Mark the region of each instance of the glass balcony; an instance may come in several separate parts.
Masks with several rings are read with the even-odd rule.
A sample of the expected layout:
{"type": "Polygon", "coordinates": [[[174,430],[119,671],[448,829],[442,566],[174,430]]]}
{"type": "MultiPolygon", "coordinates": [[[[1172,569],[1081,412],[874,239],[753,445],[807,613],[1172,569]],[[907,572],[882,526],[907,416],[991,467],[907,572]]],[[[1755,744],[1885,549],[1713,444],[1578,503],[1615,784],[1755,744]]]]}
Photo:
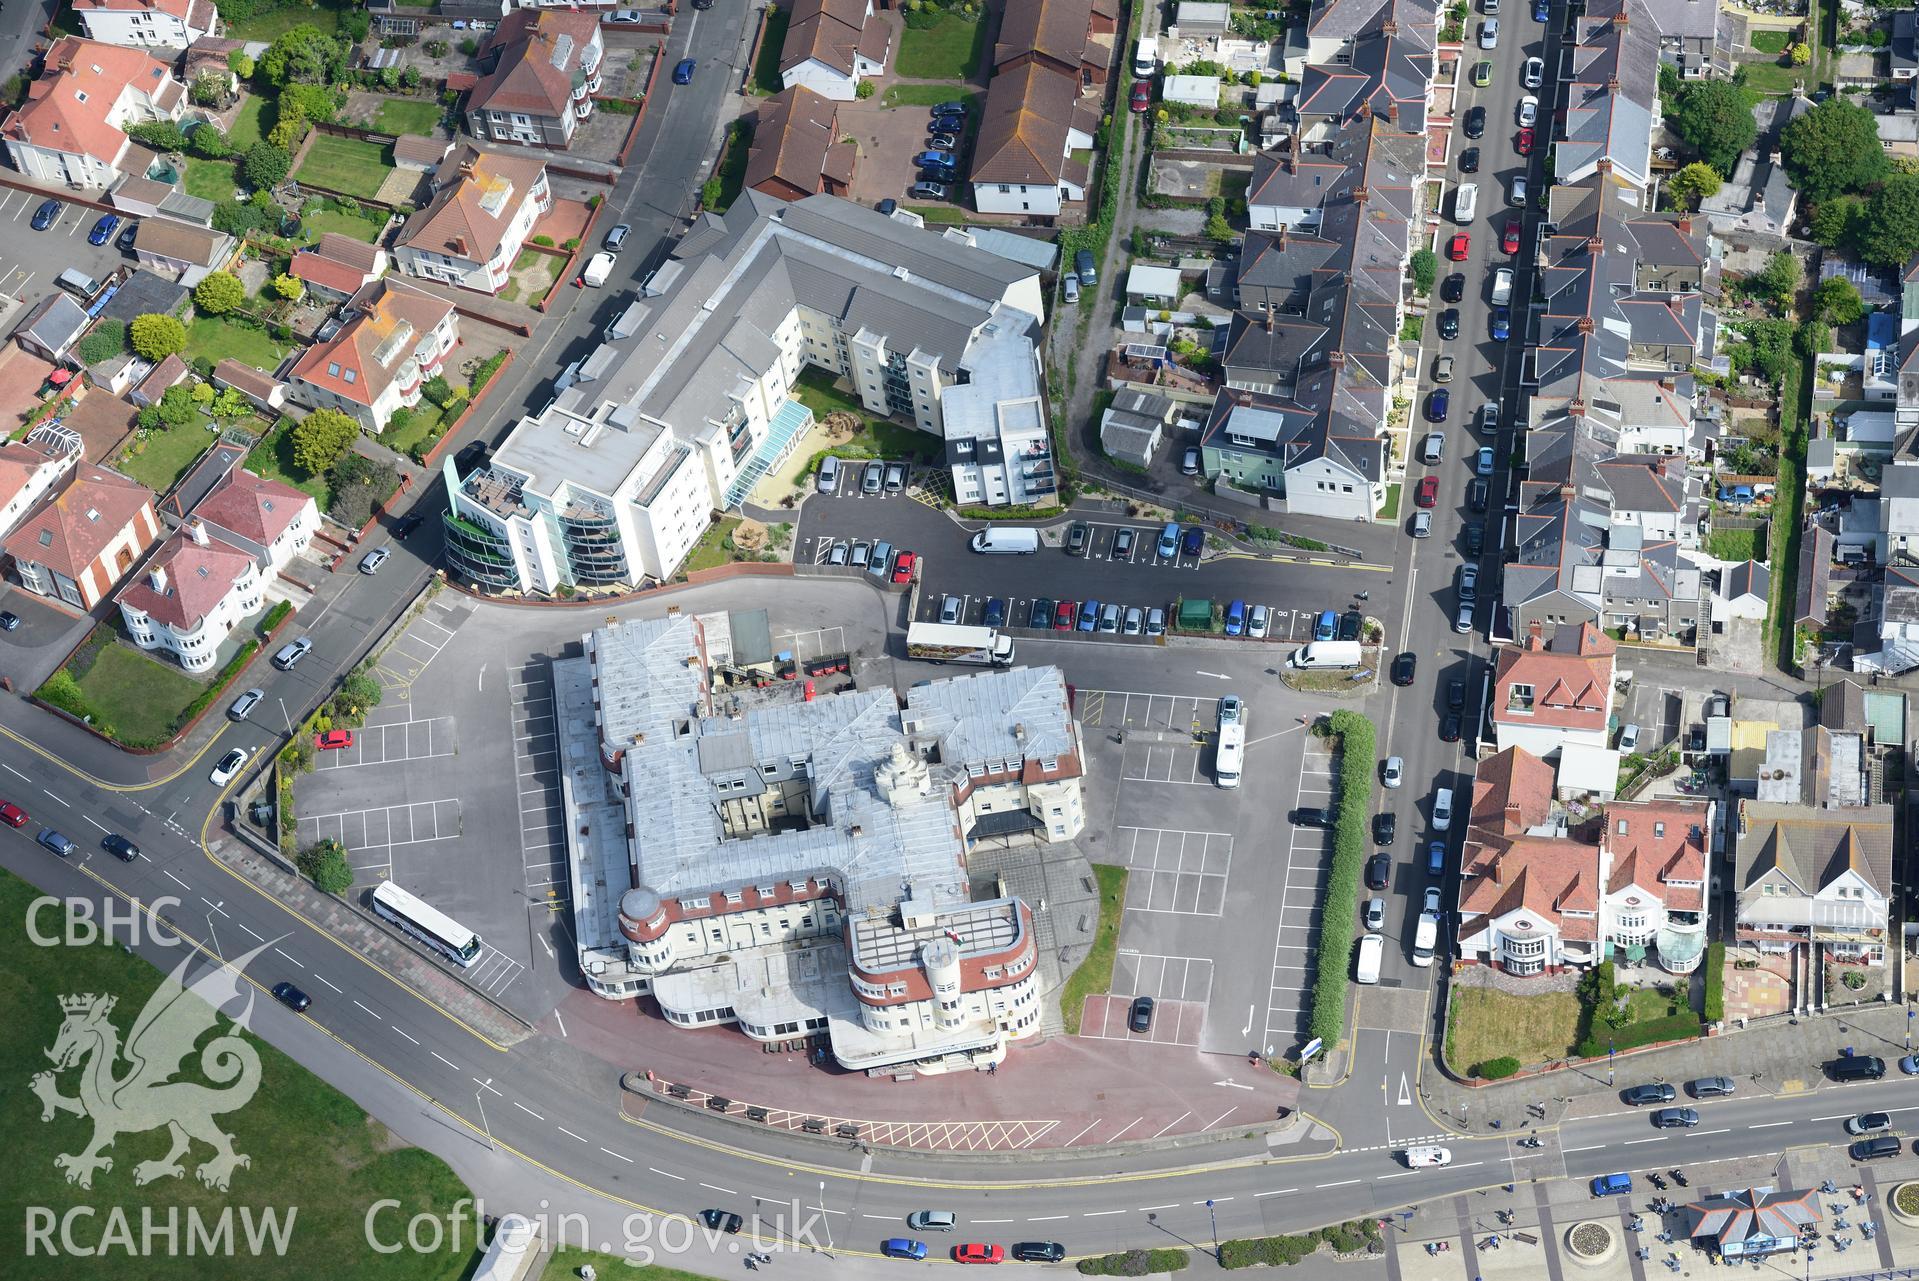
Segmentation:
{"type": "Polygon", "coordinates": [[[617,522],[610,517],[588,511],[572,510],[558,517],[558,524],[572,580],[582,586],[599,586],[629,581],[627,561],[617,522]]]}
{"type": "Polygon", "coordinates": [[[514,590],[522,587],[509,544],[503,535],[448,512],[442,515],[446,560],[450,572],[465,581],[484,590],[514,590]]]}

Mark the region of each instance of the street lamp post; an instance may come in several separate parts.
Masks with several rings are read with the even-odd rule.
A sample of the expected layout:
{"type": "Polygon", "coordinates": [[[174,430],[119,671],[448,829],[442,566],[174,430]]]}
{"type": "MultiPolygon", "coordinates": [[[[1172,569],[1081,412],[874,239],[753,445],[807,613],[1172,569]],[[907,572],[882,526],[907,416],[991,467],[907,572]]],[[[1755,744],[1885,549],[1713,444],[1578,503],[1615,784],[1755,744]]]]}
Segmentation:
{"type": "Polygon", "coordinates": [[[1614,1063],[1616,1056],[1615,1042],[1609,1036],[1608,1061],[1608,1087],[1614,1086],[1615,1072],[1614,1063]]]}
{"type": "Polygon", "coordinates": [[[825,1183],[823,1179],[819,1181],[819,1206],[822,1222],[827,1238],[824,1254],[830,1259],[833,1246],[831,1234],[830,1216],[827,1211],[824,1203],[825,1183]]]}
{"type": "Polygon", "coordinates": [[[495,1145],[490,1132],[490,1125],[487,1120],[484,1108],[484,1094],[490,1083],[490,1077],[487,1082],[480,1084],[476,1090],[476,1101],[482,1122],[483,1127],[490,1149],[494,1149],[495,1145]]]}
{"type": "Polygon", "coordinates": [[[1211,1221],[1215,1258],[1216,1262],[1223,1263],[1223,1255],[1218,1236],[1215,1201],[1209,1198],[1206,1203],[1211,1221]]]}

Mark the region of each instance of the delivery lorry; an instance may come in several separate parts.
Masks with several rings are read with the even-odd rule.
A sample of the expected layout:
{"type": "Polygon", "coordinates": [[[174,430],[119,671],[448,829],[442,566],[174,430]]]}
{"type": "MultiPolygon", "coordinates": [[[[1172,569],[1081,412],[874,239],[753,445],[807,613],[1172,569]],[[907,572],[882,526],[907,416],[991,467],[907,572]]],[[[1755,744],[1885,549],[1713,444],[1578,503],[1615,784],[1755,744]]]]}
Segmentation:
{"type": "Polygon", "coordinates": [[[907,635],[907,654],[910,659],[935,663],[958,663],[1002,667],[1010,665],[1014,657],[1014,641],[996,628],[927,622],[914,622],[909,625],[907,635]]]}

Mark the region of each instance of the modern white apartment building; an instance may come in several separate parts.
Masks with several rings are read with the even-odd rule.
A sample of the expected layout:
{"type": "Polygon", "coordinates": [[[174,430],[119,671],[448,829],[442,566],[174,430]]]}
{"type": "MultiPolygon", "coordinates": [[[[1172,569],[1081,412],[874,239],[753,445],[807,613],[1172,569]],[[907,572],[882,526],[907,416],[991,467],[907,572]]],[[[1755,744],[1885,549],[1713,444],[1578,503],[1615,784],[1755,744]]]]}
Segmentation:
{"type": "MultiPolygon", "coordinates": [[[[1043,304],[1037,270],[977,248],[964,232],[921,229],[827,194],[788,203],[750,190],[723,216],[703,216],[606,332],[606,342],[555,383],[556,397],[541,413],[521,419],[485,467],[460,476],[449,458],[448,565],[464,580],[491,590],[551,593],[567,587],[632,585],[673,575],[715,511],[735,505],[799,442],[812,414],[792,393],[808,367],[845,381],[868,413],[902,420],[953,445],[945,407],[949,392],[1002,369],[1015,401],[1035,401],[1041,386],[1032,339],[1043,304]]],[[[955,416],[970,440],[990,431],[1035,470],[1019,481],[1036,492],[1040,481],[1027,420],[1045,418],[1036,405],[1009,405],[1004,416],[965,395],[955,416]]]]}
{"type": "Polygon", "coordinates": [[[886,687],[805,699],[795,686],[719,690],[713,671],[725,615],[627,620],[585,635],[583,656],[552,665],[578,963],[592,991],[610,1000],[652,995],[669,1023],[687,1028],[732,1023],[757,1042],[824,1033],[841,1067],[888,1075],[986,1069],[1004,1059],[1009,1043],[1039,1031],[1042,995],[1032,908],[1017,898],[971,899],[967,854],[980,843],[1071,841],[1084,827],[1081,750],[1059,670],[1017,667],[924,684],[901,697],[886,687]]]}

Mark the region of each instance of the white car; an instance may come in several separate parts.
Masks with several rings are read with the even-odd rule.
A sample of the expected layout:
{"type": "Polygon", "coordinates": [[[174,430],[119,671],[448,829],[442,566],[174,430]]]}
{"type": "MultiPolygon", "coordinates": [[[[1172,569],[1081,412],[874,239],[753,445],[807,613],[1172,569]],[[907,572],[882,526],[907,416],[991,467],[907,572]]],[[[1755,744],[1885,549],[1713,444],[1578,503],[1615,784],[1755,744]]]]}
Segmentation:
{"type": "Polygon", "coordinates": [[[1527,58],[1523,70],[1523,82],[1526,89],[1535,90],[1541,88],[1543,81],[1543,60],[1536,56],[1527,58]]]}
{"type": "Polygon", "coordinates": [[[217,786],[224,786],[236,776],[244,766],[248,758],[247,752],[240,748],[234,748],[222,756],[211,772],[210,779],[217,786]]]}
{"type": "Polygon", "coordinates": [[[1497,18],[1489,18],[1482,22],[1479,29],[1478,42],[1480,49],[1491,50],[1498,48],[1499,22],[1497,18]]]}
{"type": "Polygon", "coordinates": [[[1385,918],[1385,906],[1383,898],[1373,897],[1366,902],[1364,910],[1364,923],[1367,931],[1376,932],[1383,930],[1385,918]]]}
{"type": "Polygon", "coordinates": [[[1256,605],[1252,607],[1248,624],[1248,637],[1256,639],[1266,639],[1269,633],[1270,615],[1266,605],[1256,605]]]}
{"type": "Polygon", "coordinates": [[[1382,781],[1386,788],[1396,789],[1402,786],[1404,762],[1400,756],[1395,755],[1387,758],[1383,766],[1382,781]]]}
{"type": "Polygon", "coordinates": [[[1539,105],[1538,98],[1530,94],[1523,97],[1520,101],[1518,109],[1518,125],[1522,128],[1530,128],[1536,124],[1539,105]]]}

